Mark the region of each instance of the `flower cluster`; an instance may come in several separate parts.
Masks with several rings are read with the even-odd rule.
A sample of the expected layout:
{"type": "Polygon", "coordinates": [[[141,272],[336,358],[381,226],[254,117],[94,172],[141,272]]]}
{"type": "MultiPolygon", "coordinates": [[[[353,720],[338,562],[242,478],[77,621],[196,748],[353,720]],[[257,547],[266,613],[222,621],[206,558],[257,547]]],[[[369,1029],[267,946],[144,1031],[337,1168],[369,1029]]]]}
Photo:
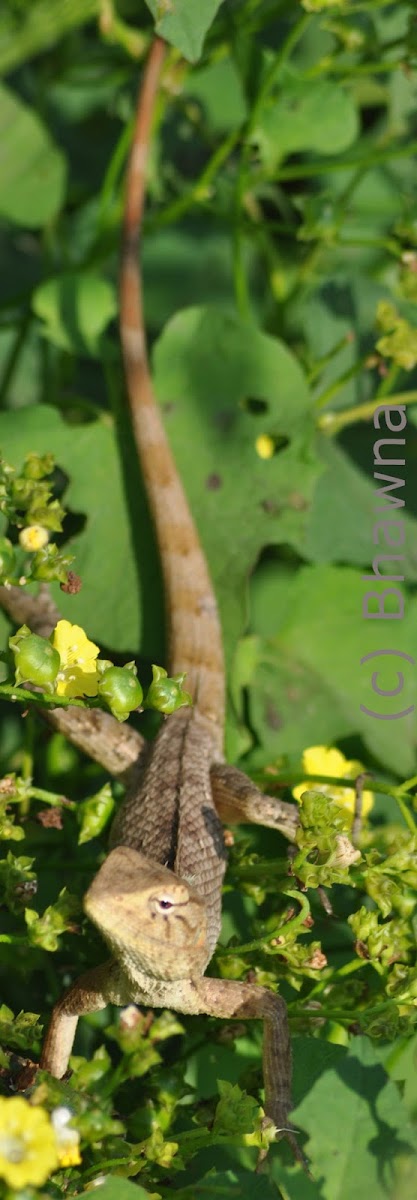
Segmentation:
{"type": "Polygon", "coordinates": [[[62,1107],[55,1109],[51,1116],[42,1106],[32,1104],[22,1097],[0,1098],[0,1176],[11,1189],[19,1190],[29,1185],[41,1187],[57,1168],[80,1164],[81,1160],[79,1149],[79,1135],[76,1129],[69,1126],[73,1116],[70,1110],[62,1107]]]}
{"type": "Polygon", "coordinates": [[[58,499],[53,497],[53,472],[55,466],[53,456],[49,454],[42,456],[33,453],[28,455],[19,474],[4,459],[0,458],[0,511],[9,523],[6,532],[10,533],[13,526],[18,530],[18,544],[14,544],[9,536],[0,536],[0,583],[5,584],[23,584],[30,580],[57,580],[65,587],[68,580],[68,569],[73,559],[61,551],[54,542],[50,542],[50,533],[62,532],[62,522],[65,512],[58,499]]]}
{"type": "Polygon", "coordinates": [[[131,712],[143,705],[167,714],[182,706],[191,703],[191,697],[183,690],[184,674],[169,679],[164,668],[153,666],[153,679],[144,702],[142,688],[136,676],[137,670],[134,661],[118,668],[109,660],[99,658],[99,647],[89,639],[82,628],[65,620],[59,620],[49,640],[33,633],[24,625],[8,640],[15,659],[15,681],[17,686],[27,683],[34,684],[46,693],[67,699],[86,698],[104,703],[119,721],[125,721],[131,712]]]}
{"type": "Polygon", "coordinates": [[[412,370],[415,366],[417,361],[417,331],[406,319],[400,315],[394,305],[387,301],[383,300],[378,304],[377,313],[377,324],[383,334],[376,343],[376,348],[383,357],[392,359],[394,363],[408,371],[412,370]]]}

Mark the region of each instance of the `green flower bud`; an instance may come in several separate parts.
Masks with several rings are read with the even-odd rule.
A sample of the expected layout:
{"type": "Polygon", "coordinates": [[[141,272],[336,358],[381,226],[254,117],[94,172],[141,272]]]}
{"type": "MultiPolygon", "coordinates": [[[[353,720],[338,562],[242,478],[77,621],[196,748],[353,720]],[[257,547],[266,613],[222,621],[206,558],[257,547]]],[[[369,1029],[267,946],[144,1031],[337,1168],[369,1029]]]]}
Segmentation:
{"type": "Polygon", "coordinates": [[[53,648],[48,640],[30,632],[24,625],[14,637],[9,639],[9,644],[15,656],[16,684],[21,682],[28,681],[52,691],[52,686],[60,667],[60,654],[53,648]]]}
{"type": "Polygon", "coordinates": [[[95,837],[99,836],[106,825],[114,809],[114,801],[109,782],[101,788],[99,792],[83,801],[77,807],[77,818],[81,827],[78,840],[79,845],[83,844],[95,837]]]}
{"type": "Polygon", "coordinates": [[[15,553],[11,542],[5,536],[0,539],[0,578],[3,579],[13,574],[15,567],[15,553]]]}
{"type": "Polygon", "coordinates": [[[153,665],[152,669],[153,675],[153,681],[148,690],[146,698],[146,707],[154,709],[167,715],[171,714],[179,708],[185,705],[191,705],[192,701],[191,696],[181,688],[185,678],[185,673],[169,678],[163,668],[153,665]]]}
{"type": "Polygon", "coordinates": [[[51,474],[54,468],[54,456],[50,453],[41,456],[33,452],[26,456],[22,473],[25,478],[33,480],[40,480],[51,474]]]}
{"type": "Polygon", "coordinates": [[[64,552],[59,550],[55,543],[50,543],[35,553],[32,560],[31,569],[31,578],[40,581],[50,581],[57,580],[61,583],[66,583],[68,575],[68,570],[73,560],[73,556],[65,554],[64,552]]]}
{"type": "Polygon", "coordinates": [[[141,703],[143,698],[143,691],[130,665],[123,668],[112,666],[103,673],[98,683],[98,695],[103,698],[113,714],[120,722],[127,719],[130,712],[137,708],[141,703]]]}

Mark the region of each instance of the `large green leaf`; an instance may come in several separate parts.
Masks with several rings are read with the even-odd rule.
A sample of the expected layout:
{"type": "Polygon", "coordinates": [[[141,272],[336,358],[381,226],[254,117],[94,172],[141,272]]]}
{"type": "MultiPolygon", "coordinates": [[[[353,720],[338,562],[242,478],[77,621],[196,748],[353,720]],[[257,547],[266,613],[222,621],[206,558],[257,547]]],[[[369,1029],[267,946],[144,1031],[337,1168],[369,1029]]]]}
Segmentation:
{"type": "Polygon", "coordinates": [[[389,1080],[369,1040],[365,1037],[354,1039],[349,1050],[333,1067],[325,1070],[293,1114],[294,1123],[309,1133],[309,1140],[306,1148],[314,1178],[321,1182],[323,1200],[353,1200],[368,1195],[374,1200],[387,1200],[395,1194],[393,1186],[405,1161],[415,1159],[415,1136],[396,1085],[389,1080]]]}
{"type": "MultiPolygon", "coordinates": [[[[319,468],[307,447],[309,391],[297,362],[283,345],[227,313],[216,309],[186,311],[169,323],[156,349],[156,384],[163,403],[165,421],[217,585],[229,650],[245,623],[245,582],[262,547],[272,541],[302,545],[306,511],[319,468]],[[255,450],[256,437],[265,431],[289,444],[270,460],[262,460],[255,450]],[[244,407],[246,400],[256,400],[254,413],[244,407]]],[[[151,553],[149,528],[137,484],[135,463],[131,445],[127,481],[128,492],[134,490],[131,521],[124,503],[114,435],[106,420],[73,428],[50,408],[39,408],[16,415],[0,415],[0,443],[7,458],[17,465],[29,450],[51,450],[71,478],[66,500],[71,509],[87,515],[87,524],[77,540],[77,567],[85,584],[79,596],[59,600],[64,613],[84,625],[98,641],[122,650],[143,646],[145,654],[161,653],[161,608],[155,605],[155,552],[151,553]],[[135,537],[139,555],[142,604],[139,599],[134,560],[135,537]]]]}
{"type": "MultiPolygon", "coordinates": [[[[301,547],[308,504],[319,468],[308,448],[308,390],[298,363],[282,344],[216,308],[185,311],[170,322],[157,345],[155,357],[157,388],[163,404],[165,421],[217,585],[229,647],[242,630],[245,619],[245,588],[247,577],[263,546],[271,542],[287,542],[301,547]],[[258,435],[267,432],[289,444],[270,460],[261,460],[254,447],[258,435]],[[244,408],[247,399],[256,401],[254,412],[244,408]]],[[[155,555],[150,552],[149,527],[143,515],[143,499],[138,495],[134,459],[129,464],[127,487],[135,490],[132,518],[137,543],[141,529],[140,563],[142,596],[142,622],[139,616],[139,602],[128,513],[124,505],[114,435],[106,422],[70,427],[50,407],[0,417],[0,443],[7,458],[17,465],[29,450],[52,451],[71,479],[66,499],[70,508],[89,517],[77,541],[77,565],[85,584],[78,598],[62,598],[61,608],[82,624],[87,622],[91,636],[121,650],[141,645],[140,629],[147,628],[145,653],[160,652],[161,614],[155,607],[155,555]]]]}
{"type": "Polygon", "coordinates": [[[263,162],[272,172],[284,158],[299,151],[313,151],[331,155],[345,150],[356,138],[358,131],[358,117],[356,107],[350,94],[340,84],[327,81],[313,82],[287,78],[280,95],[268,100],[258,118],[252,137],[259,149],[263,162]]]}
{"type": "Polygon", "coordinates": [[[414,1032],[411,1036],[400,1039],[388,1049],[386,1068],[391,1078],[399,1082],[401,1086],[403,1101],[411,1119],[415,1122],[417,1114],[417,1034],[414,1032]]]}
{"type": "Polygon", "coordinates": [[[156,32],[167,41],[174,46],[191,62],[195,62],[200,56],[205,36],[223,0],[191,0],[157,0],[145,0],[154,18],[156,32]]]}
{"type": "Polygon", "coordinates": [[[384,586],[364,580],[354,569],[318,566],[303,568],[292,581],[272,569],[253,583],[255,627],[262,628],[265,612],[270,630],[276,613],[276,636],[259,647],[259,656],[265,660],[254,673],[251,690],[251,718],[260,741],[270,754],[300,753],[306,745],[333,741],[342,736],[359,732],[373,755],[387,767],[403,776],[415,770],[417,735],[415,712],[395,720],[394,715],[417,703],[415,668],[408,660],[388,656],[382,652],[389,650],[410,655],[417,662],[417,603],[415,599],[406,600],[404,619],[364,619],[362,611],[365,594],[371,591],[381,592],[384,586]],[[373,672],[379,672],[376,685],[388,692],[397,686],[399,671],[404,675],[404,688],[397,697],[380,696],[372,689],[373,672]],[[361,710],[361,705],[383,716],[370,716],[361,710]],[[377,656],[361,664],[361,659],[372,653],[377,656]]]}
{"type": "Polygon", "coordinates": [[[65,160],[37,115],[33,112],[11,91],[1,84],[0,89],[0,143],[1,147],[0,214],[20,225],[36,228],[45,224],[55,216],[63,201],[66,175],[65,160]]]}
{"type": "Polygon", "coordinates": [[[305,378],[294,356],[280,341],[259,332],[257,328],[238,319],[232,312],[214,308],[186,310],[170,320],[157,344],[154,357],[156,388],[164,410],[166,427],[209,560],[218,593],[228,645],[241,630],[245,619],[245,584],[262,547],[272,543],[289,543],[302,551],[307,511],[320,467],[311,449],[312,426],[309,415],[309,394],[305,378]],[[255,446],[258,436],[265,433],[273,438],[280,450],[268,460],[260,458],[255,446]]]}
{"type": "MultiPolygon", "coordinates": [[[[378,545],[374,540],[374,531],[381,514],[377,512],[378,505],[377,488],[382,486],[380,481],[371,482],[352,462],[340,446],[334,441],[323,436],[320,440],[320,451],[323,461],[327,463],[327,469],[319,479],[312,503],[306,537],[305,554],[318,562],[354,563],[366,567],[378,553],[389,554],[390,548],[381,536],[378,545]]],[[[402,554],[401,573],[408,582],[417,582],[417,520],[401,510],[401,519],[404,535],[404,545],[397,551],[391,546],[392,552],[402,554]]],[[[367,430],[369,441],[369,465],[373,463],[372,445],[382,434],[375,431],[372,424],[367,430]]],[[[395,510],[391,519],[395,520],[395,510]]]]}
{"type": "Polygon", "coordinates": [[[150,1200],[152,1194],[144,1189],[141,1185],[131,1182],[119,1175],[106,1175],[103,1182],[96,1182],[94,1189],[97,1196],[97,1200],[150,1200]]]}
{"type": "Polygon", "coordinates": [[[186,79],[183,94],[199,101],[203,108],[204,115],[211,129],[215,133],[227,132],[240,126],[247,117],[247,106],[240,77],[232,58],[221,58],[198,70],[193,71],[186,79]]]}

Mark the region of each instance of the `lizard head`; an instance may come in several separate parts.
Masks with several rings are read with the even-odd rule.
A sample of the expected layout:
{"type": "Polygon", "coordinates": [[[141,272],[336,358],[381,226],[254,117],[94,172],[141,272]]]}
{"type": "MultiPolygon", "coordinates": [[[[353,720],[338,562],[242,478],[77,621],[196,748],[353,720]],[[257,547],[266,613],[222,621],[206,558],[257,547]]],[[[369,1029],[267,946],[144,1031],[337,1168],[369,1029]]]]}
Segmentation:
{"type": "Polygon", "coordinates": [[[162,980],[175,980],[201,973],[207,962],[206,929],[206,912],[204,903],[192,889],[167,868],[154,863],[138,852],[126,846],[119,846],[110,853],[94,879],[84,898],[84,910],[100,931],[118,960],[131,975],[137,969],[162,980]]]}

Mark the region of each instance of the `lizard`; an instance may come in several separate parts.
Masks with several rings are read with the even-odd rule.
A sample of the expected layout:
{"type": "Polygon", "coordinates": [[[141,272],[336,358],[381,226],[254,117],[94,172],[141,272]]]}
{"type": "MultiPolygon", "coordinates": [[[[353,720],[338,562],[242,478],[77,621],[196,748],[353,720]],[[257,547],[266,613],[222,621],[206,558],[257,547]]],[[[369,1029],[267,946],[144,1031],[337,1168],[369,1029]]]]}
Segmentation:
{"type": "MultiPolygon", "coordinates": [[[[207,1014],[228,1019],[263,1020],[263,1066],[266,1114],[290,1142],[297,1157],[301,1156],[287,1118],[291,1107],[291,1049],[286,1005],[281,995],[255,984],[205,976],[220,933],[222,883],[227,862],[222,822],[251,821],[279,829],[293,842],[297,825],[296,806],[263,795],[245,774],[223,762],[225,675],[220,619],[207,563],[163,427],[160,411],[154,397],[145,339],[138,243],[143,214],[147,158],[154,107],[165,54],[164,41],[154,38],[142,79],[127,175],[120,276],[120,333],[132,427],[160,554],[166,606],[170,674],[185,673],[193,707],[180,709],[164,721],[154,741],[145,745],[136,733],[117,762],[130,776],[130,788],[112,829],[109,853],[85,895],[84,908],[111,950],[111,959],[83,974],[54,1006],[39,1065],[60,1079],[66,1072],[79,1016],[108,1006],[135,1003],[173,1009],[185,1014],[207,1014]]],[[[103,760],[104,714],[60,713],[48,715],[73,741],[103,760]],[[100,750],[94,752],[94,733],[84,721],[98,722],[101,737],[100,750]]],[[[45,629],[50,615],[40,602],[32,623],[45,629]]]]}

